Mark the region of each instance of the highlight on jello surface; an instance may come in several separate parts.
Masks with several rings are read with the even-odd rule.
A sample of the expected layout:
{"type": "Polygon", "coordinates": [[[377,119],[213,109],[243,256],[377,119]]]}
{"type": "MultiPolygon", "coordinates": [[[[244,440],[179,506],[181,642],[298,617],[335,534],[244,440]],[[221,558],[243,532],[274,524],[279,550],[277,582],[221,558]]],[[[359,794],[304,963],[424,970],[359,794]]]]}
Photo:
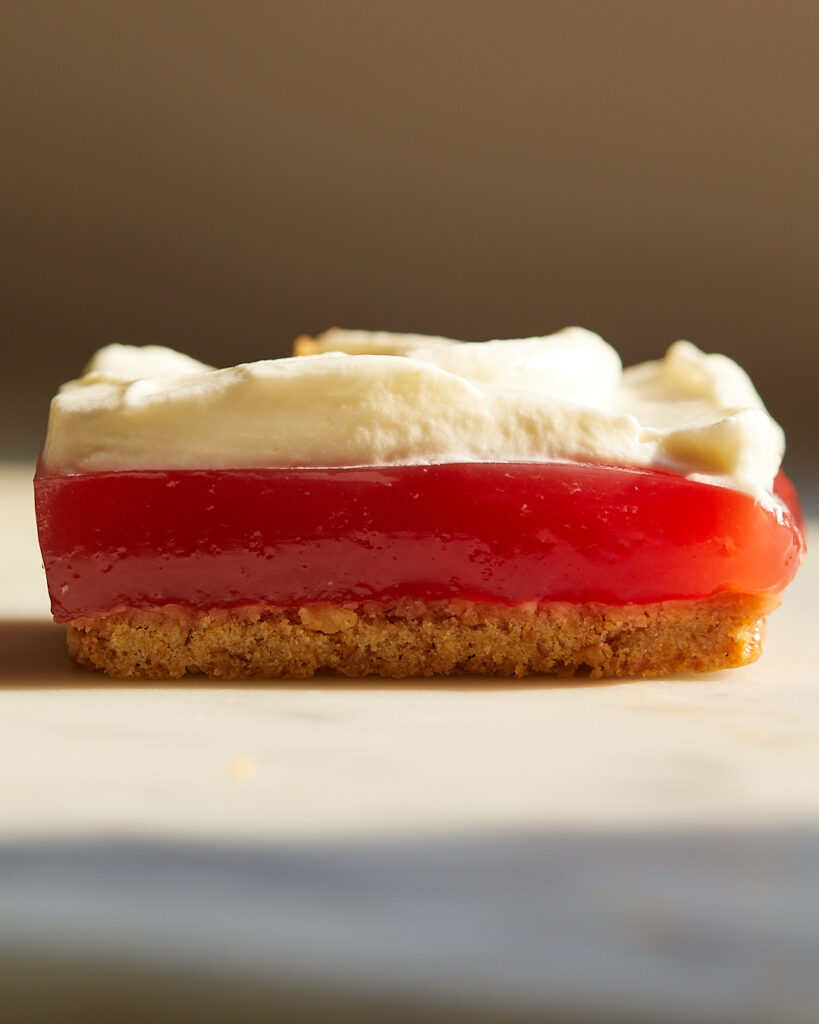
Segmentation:
{"type": "Polygon", "coordinates": [[[55,619],[67,626],[69,651],[79,664],[125,678],[172,678],[201,672],[216,678],[310,677],[318,671],[353,676],[588,674],[594,677],[714,670],[746,664],[760,655],[763,622],[798,569],[805,547],[796,494],[781,468],[785,440],[746,373],[733,361],[676,341],[660,359],[625,368],[614,349],[590,331],[571,327],[548,337],[469,343],[444,338],[333,329],[295,342],[295,356],[217,369],[165,348],[109,345],[54,398],[35,485],[40,540],[55,619]]]}

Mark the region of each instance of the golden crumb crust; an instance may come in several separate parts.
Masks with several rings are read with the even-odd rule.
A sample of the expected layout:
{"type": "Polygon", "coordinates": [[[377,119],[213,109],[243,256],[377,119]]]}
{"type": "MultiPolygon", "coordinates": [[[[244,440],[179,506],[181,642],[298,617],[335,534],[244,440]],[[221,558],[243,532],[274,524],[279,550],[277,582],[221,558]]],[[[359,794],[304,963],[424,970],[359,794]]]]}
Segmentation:
{"type": "Polygon", "coordinates": [[[302,356],[315,354],[319,352],[319,347],[315,339],[308,335],[301,335],[295,339],[293,346],[293,354],[296,356],[302,356]]]}
{"type": "Polygon", "coordinates": [[[73,622],[68,628],[68,650],[80,665],[123,679],[172,679],[199,672],[216,679],[277,678],[308,678],[323,670],[354,678],[372,675],[391,677],[475,675],[518,677],[541,673],[563,676],[586,671],[591,678],[711,671],[750,663],[759,657],[765,616],[779,601],[769,596],[725,593],[707,599],[624,606],[556,602],[509,607],[458,600],[429,602],[405,599],[388,605],[374,602],[351,605],[315,604],[289,608],[247,607],[200,612],[176,607],[125,610],[100,619],[73,622]]]}

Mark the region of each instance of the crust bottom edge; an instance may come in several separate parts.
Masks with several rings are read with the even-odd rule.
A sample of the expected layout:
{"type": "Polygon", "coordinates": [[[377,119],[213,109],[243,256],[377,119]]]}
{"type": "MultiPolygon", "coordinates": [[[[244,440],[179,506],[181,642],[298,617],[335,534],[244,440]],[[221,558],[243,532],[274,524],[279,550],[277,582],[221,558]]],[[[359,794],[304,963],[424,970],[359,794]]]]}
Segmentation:
{"type": "Polygon", "coordinates": [[[252,607],[199,611],[170,606],[153,609],[127,609],[99,619],[75,621],[67,627],[68,652],[81,667],[102,670],[119,680],[177,679],[189,674],[203,674],[213,679],[309,678],[322,670],[348,677],[378,676],[395,678],[467,675],[521,677],[537,674],[568,676],[580,673],[596,678],[711,671],[748,664],[760,657],[765,617],[779,601],[766,595],[721,594],[705,599],[624,606],[552,603],[506,607],[457,600],[438,602],[407,600],[385,605],[372,602],[352,606],[325,604],[286,608],[252,607]]]}

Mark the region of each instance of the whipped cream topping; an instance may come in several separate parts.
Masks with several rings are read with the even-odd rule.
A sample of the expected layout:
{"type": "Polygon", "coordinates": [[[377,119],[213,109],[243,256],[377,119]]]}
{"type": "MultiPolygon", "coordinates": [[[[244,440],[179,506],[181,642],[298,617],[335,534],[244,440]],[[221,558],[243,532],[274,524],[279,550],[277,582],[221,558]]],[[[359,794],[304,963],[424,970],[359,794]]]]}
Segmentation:
{"type": "Polygon", "coordinates": [[[547,337],[470,343],[441,338],[333,329],[315,339],[298,339],[297,356],[216,369],[165,348],[110,345],[95,354],[82,377],[63,386],[52,403],[43,461],[46,468],[72,472],[138,469],[390,465],[472,461],[513,462],[568,460],[663,469],[747,492],[767,505],[784,449],[783,432],[770,417],[746,373],[726,356],[706,355],[686,341],[675,342],[662,359],[623,369],[617,352],[597,335],[577,327],[547,337]]]}

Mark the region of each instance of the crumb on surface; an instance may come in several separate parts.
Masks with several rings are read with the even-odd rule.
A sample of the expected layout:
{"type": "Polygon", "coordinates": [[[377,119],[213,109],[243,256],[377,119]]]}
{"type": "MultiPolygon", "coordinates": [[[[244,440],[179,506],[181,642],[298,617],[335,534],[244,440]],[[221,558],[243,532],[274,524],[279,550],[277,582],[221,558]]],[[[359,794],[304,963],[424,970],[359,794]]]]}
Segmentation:
{"type": "Polygon", "coordinates": [[[226,774],[231,781],[238,782],[246,781],[254,777],[257,773],[258,768],[256,760],[252,756],[245,754],[237,754],[229,759],[226,765],[226,774]]]}

